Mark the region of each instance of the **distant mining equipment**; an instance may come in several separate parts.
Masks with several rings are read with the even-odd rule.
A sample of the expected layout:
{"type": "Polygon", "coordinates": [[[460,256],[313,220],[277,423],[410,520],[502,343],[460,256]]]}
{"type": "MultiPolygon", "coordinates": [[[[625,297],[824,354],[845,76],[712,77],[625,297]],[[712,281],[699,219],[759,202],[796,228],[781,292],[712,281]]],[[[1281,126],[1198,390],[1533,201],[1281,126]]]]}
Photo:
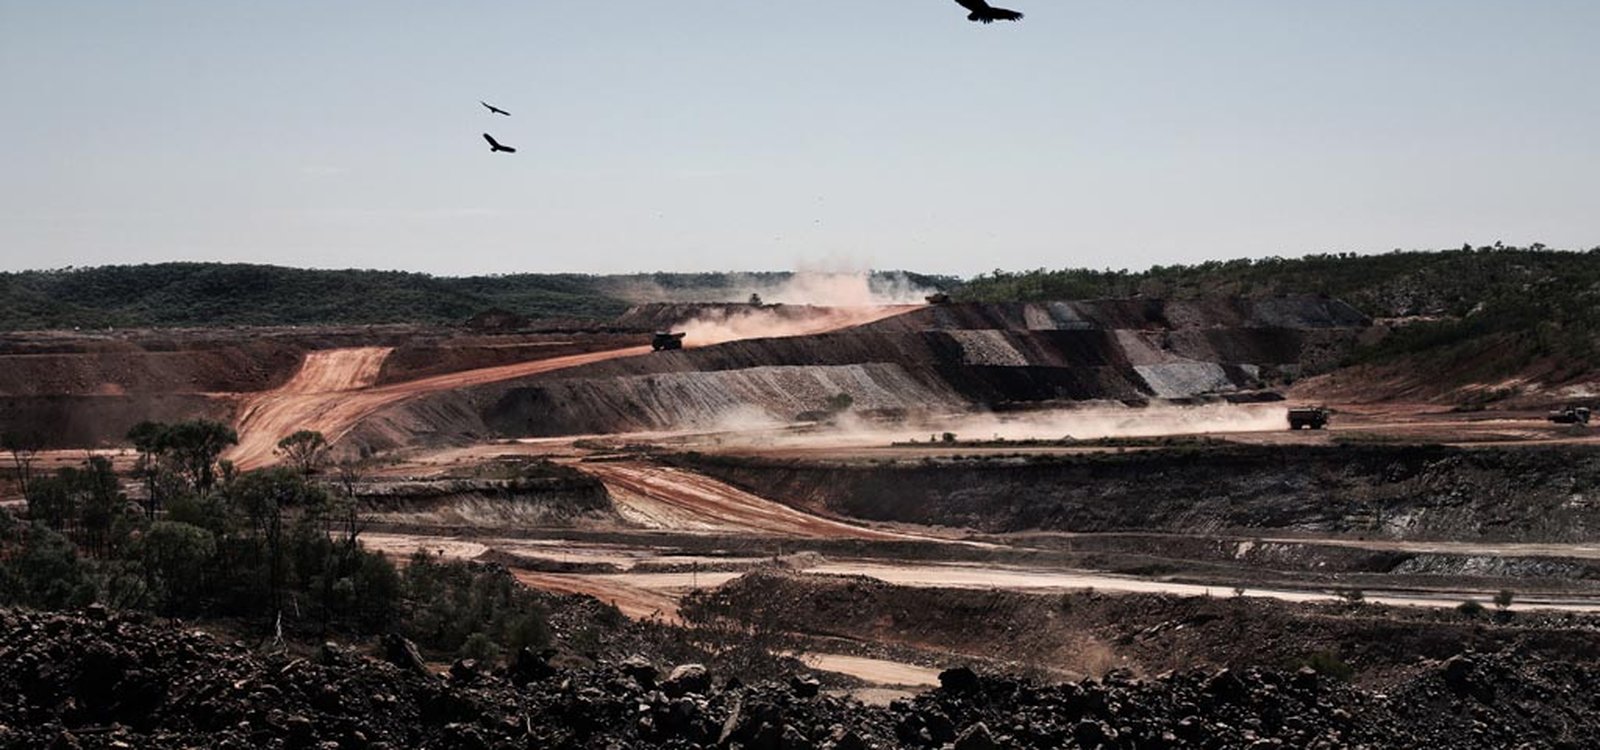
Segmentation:
{"type": "Polygon", "coordinates": [[[1591,409],[1587,407],[1574,407],[1570,406],[1562,409],[1551,411],[1548,416],[1549,421],[1556,424],[1581,425],[1589,424],[1591,417],[1591,409]]]}
{"type": "Polygon", "coordinates": [[[1329,420],[1330,411],[1323,407],[1289,408],[1287,415],[1290,430],[1298,430],[1305,428],[1316,430],[1325,427],[1329,420]]]}
{"type": "Polygon", "coordinates": [[[678,350],[682,348],[682,341],[686,334],[685,332],[672,333],[674,332],[661,331],[655,333],[651,343],[652,350],[657,352],[665,350],[678,350]]]}

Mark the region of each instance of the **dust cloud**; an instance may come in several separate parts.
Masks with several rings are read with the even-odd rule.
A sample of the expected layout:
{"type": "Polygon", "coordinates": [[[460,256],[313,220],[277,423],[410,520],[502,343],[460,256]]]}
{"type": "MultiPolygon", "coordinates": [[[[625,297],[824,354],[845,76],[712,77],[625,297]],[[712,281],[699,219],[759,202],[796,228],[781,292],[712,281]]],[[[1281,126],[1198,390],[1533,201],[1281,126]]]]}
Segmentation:
{"type": "MultiPolygon", "coordinates": [[[[1279,431],[1286,429],[1285,406],[1278,404],[1210,404],[1193,406],[1159,405],[1144,407],[1090,407],[1004,415],[989,413],[926,416],[893,424],[862,419],[847,411],[831,423],[806,428],[719,436],[723,444],[745,442],[760,446],[827,447],[878,446],[899,442],[939,440],[943,433],[952,432],[959,441],[1090,440],[1102,438],[1179,436],[1218,433],[1279,431]]],[[[762,426],[761,419],[730,420],[729,427],[744,426],[755,430],[762,426]]]]}
{"type": "Polygon", "coordinates": [[[742,289],[734,301],[746,301],[751,294],[757,294],[767,303],[845,307],[919,304],[924,302],[924,298],[938,290],[914,284],[904,273],[876,274],[866,271],[848,272],[800,271],[780,284],[767,286],[766,290],[753,286],[747,291],[742,289]]]}
{"type": "Polygon", "coordinates": [[[874,272],[867,269],[802,268],[792,273],[753,274],[747,273],[712,274],[727,282],[711,286],[689,286],[668,288],[647,277],[608,280],[608,292],[636,304],[652,303],[746,303],[752,294],[759,295],[765,303],[829,306],[859,306],[921,303],[925,296],[938,290],[916,284],[904,272],[874,272]]]}
{"type": "Polygon", "coordinates": [[[710,309],[676,327],[687,334],[683,343],[690,348],[744,339],[814,334],[866,323],[899,313],[911,305],[924,303],[923,297],[935,291],[916,285],[903,274],[873,274],[869,272],[799,272],[776,284],[755,284],[739,288],[729,295],[734,302],[748,302],[753,294],[760,297],[762,305],[710,309]]]}
{"type": "Polygon", "coordinates": [[[1065,410],[1011,416],[989,414],[967,415],[956,419],[944,429],[956,433],[958,438],[970,440],[1087,439],[1126,437],[1150,437],[1203,434],[1213,432],[1245,432],[1283,430],[1286,426],[1285,407],[1281,405],[1251,405],[1211,404],[1195,406],[1154,406],[1139,408],[1065,410]]]}
{"type": "Polygon", "coordinates": [[[788,425],[765,410],[753,405],[745,405],[719,414],[709,429],[713,432],[736,433],[780,429],[788,425]]]}

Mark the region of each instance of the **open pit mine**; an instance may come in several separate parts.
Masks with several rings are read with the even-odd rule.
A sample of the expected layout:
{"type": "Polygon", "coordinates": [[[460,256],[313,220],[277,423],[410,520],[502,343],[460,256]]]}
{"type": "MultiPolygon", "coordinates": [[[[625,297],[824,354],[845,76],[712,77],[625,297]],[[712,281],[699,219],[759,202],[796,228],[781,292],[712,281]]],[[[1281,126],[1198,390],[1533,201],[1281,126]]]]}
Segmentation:
{"type": "MultiPolygon", "coordinates": [[[[505,655],[498,666],[418,653],[403,638],[371,643],[370,657],[331,645],[307,655],[257,653],[103,607],[79,616],[0,612],[0,662],[23,691],[0,709],[53,717],[45,730],[0,725],[0,743],[146,741],[175,745],[209,730],[240,747],[270,740],[287,746],[850,747],[1585,747],[1600,741],[1590,687],[1600,683],[1600,462],[1587,426],[1552,423],[1543,411],[1460,412],[1335,379],[1358,344],[1377,335],[1369,319],[1335,298],[1290,296],[1172,301],[1146,298],[1025,304],[950,303],[845,307],[745,304],[645,304],[602,326],[496,332],[398,326],[0,334],[0,432],[37,436],[31,470],[45,473],[98,455],[129,477],[140,457],[125,437],[137,423],[215,419],[238,433],[222,457],[238,472],[283,464],[282,439],[309,429],[328,441],[317,477],[352,502],[361,545],[404,566],[465,559],[549,598],[553,648],[505,655]],[[680,656],[651,628],[753,639],[792,670],[789,682],[748,686],[731,670],[672,669],[680,656]],[[153,654],[152,675],[199,669],[193,690],[147,689],[138,712],[94,691],[79,691],[73,736],[57,704],[73,684],[125,677],[124,649],[153,654]],[[1290,408],[1315,404],[1328,416],[1321,430],[1291,430],[1290,408]],[[681,348],[651,346],[661,333],[682,333],[681,348]],[[94,644],[83,656],[67,655],[67,641],[94,644]],[[316,684],[349,687],[330,698],[316,684]]],[[[150,487],[130,477],[119,490],[138,502],[150,487]]],[[[5,485],[7,505],[26,514],[20,487],[5,485]]],[[[728,646],[697,653],[706,660],[743,652],[728,646]]]]}

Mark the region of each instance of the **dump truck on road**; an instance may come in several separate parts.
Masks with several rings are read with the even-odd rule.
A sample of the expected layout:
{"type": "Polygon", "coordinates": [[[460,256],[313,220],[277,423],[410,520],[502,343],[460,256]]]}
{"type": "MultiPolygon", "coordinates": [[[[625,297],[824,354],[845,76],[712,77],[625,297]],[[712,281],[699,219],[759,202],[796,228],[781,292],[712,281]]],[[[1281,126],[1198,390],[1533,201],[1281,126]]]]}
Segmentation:
{"type": "Polygon", "coordinates": [[[687,333],[681,332],[675,333],[663,331],[655,333],[651,345],[653,351],[674,350],[682,349],[682,340],[687,333]]]}
{"type": "Polygon", "coordinates": [[[1548,418],[1552,423],[1561,424],[1587,425],[1591,418],[1591,410],[1587,407],[1569,407],[1549,412],[1548,418]]]}
{"type": "Polygon", "coordinates": [[[1327,409],[1322,407],[1303,407],[1289,409],[1287,415],[1290,430],[1298,430],[1302,428],[1321,429],[1328,423],[1329,413],[1327,409]]]}

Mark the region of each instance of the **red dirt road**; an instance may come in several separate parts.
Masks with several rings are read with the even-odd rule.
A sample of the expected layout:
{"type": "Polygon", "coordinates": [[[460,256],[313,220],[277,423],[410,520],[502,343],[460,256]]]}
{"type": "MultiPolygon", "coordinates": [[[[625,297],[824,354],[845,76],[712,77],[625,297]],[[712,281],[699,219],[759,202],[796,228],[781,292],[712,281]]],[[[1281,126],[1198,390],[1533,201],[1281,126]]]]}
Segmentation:
{"type": "Polygon", "coordinates": [[[622,582],[591,576],[547,573],[513,569],[512,574],[522,584],[539,590],[561,594],[581,594],[590,596],[617,607],[625,616],[635,619],[662,618],[666,623],[681,624],[678,612],[678,594],[635,587],[622,582]]]}
{"type": "MultiPolygon", "coordinates": [[[[242,406],[236,427],[241,441],[226,456],[244,471],[273,464],[276,442],[299,429],[319,430],[331,444],[344,436],[357,422],[384,407],[415,396],[529,376],[606,360],[641,355],[652,350],[642,345],[456,372],[381,386],[373,386],[390,349],[374,347],[339,349],[315,352],[307,356],[298,373],[280,389],[250,397],[242,406]]],[[[815,318],[773,327],[752,323],[745,330],[710,332],[693,346],[754,336],[775,336],[819,333],[857,326],[903,313],[918,306],[877,306],[871,307],[830,309],[815,318]]]]}
{"type": "Polygon", "coordinates": [[[850,538],[880,540],[924,539],[929,538],[879,530],[809,514],[741,490],[701,474],[689,471],[639,462],[608,462],[578,463],[578,468],[598,478],[605,484],[620,514],[625,518],[648,528],[700,531],[735,532],[815,538],[850,538]]]}
{"type": "Polygon", "coordinates": [[[376,387],[363,387],[375,379],[384,359],[369,348],[333,350],[309,355],[300,372],[282,388],[250,398],[242,409],[237,429],[241,440],[226,456],[244,471],[273,464],[277,441],[299,429],[319,430],[331,443],[338,440],[363,418],[384,407],[418,395],[513,379],[616,358],[635,356],[650,352],[650,346],[636,346],[458,372],[376,387]]]}

